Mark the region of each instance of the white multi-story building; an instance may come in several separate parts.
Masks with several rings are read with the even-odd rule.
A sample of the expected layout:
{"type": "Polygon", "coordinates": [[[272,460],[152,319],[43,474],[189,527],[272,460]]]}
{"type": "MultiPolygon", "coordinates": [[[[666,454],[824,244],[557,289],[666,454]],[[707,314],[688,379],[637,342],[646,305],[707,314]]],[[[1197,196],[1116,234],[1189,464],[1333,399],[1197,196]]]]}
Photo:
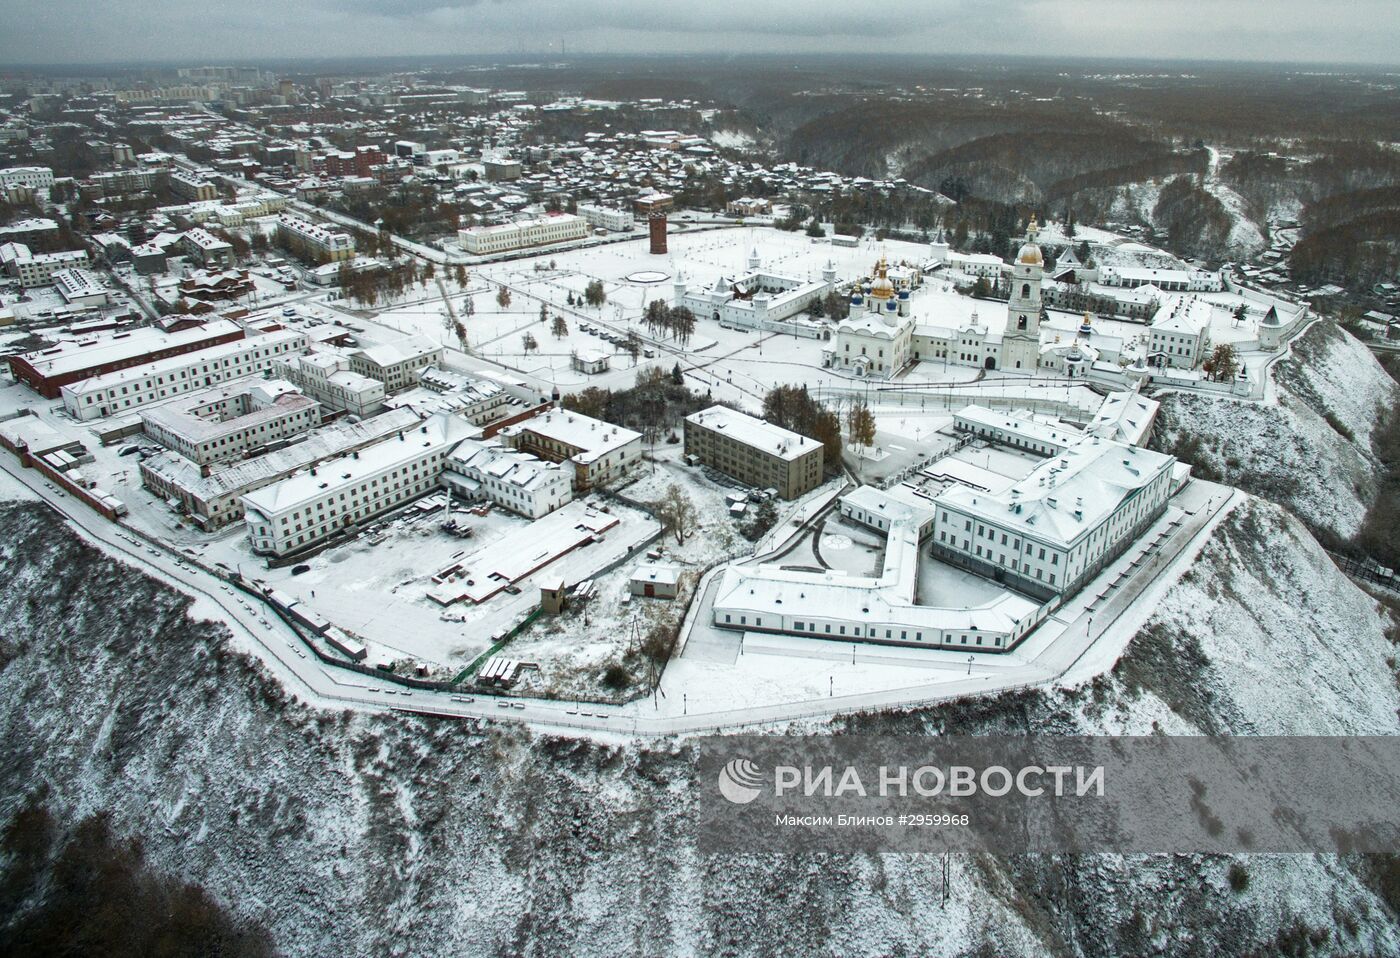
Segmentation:
{"type": "Polygon", "coordinates": [[[489,226],[475,227],[459,230],[459,244],[468,253],[482,255],[560,243],[585,238],[588,231],[588,224],[581,216],[559,213],[538,218],[489,226]]]}
{"type": "Polygon", "coordinates": [[[502,438],[516,448],[530,452],[550,462],[568,461],[575,467],[574,488],[581,490],[619,478],[642,461],[642,435],[632,430],[562,409],[551,410],[501,430],[502,438]]]}
{"type": "Polygon", "coordinates": [[[508,447],[496,440],[464,439],[447,458],[442,478],[444,485],[455,493],[470,500],[487,500],[527,518],[539,518],[573,500],[572,471],[557,463],[547,463],[532,455],[508,447]]]}
{"type": "Polygon", "coordinates": [[[18,280],[22,288],[31,288],[52,284],[54,274],[62,270],[85,267],[88,263],[88,254],[83,250],[33,254],[27,245],[20,243],[5,243],[0,246],[0,266],[11,276],[18,280]]]}
{"type": "Polygon", "coordinates": [[[39,166],[0,168],[0,188],[7,189],[18,187],[34,190],[46,190],[54,185],[54,176],[52,168],[39,166]]]}
{"type": "Polygon", "coordinates": [[[299,393],[292,384],[284,381],[252,378],[189,394],[172,401],[144,409],[140,414],[143,432],[161,445],[196,463],[202,464],[240,458],[247,452],[311,430],[321,421],[317,402],[299,393]]]}
{"type": "Polygon", "coordinates": [[[1151,322],[1148,352],[1148,363],[1186,369],[1196,368],[1205,358],[1210,341],[1210,328],[1217,306],[1209,301],[1192,296],[1173,296],[1164,301],[1151,322]]]}
{"type": "Polygon", "coordinates": [[[347,454],[418,426],[419,418],[409,410],[393,410],[365,420],[338,422],[312,432],[308,437],[266,454],[231,462],[199,464],[171,451],[145,458],[139,465],[143,485],[165,500],[176,503],[200,528],[209,531],[225,526],[243,517],[242,497],[248,493],[281,480],[331,457],[347,454]]]}
{"type": "Polygon", "coordinates": [[[992,442],[1048,457],[1057,455],[1084,438],[1083,431],[1064,423],[1035,418],[1026,413],[996,411],[973,403],[954,414],[954,427],[956,431],[970,433],[992,442]]]}
{"type": "Polygon", "coordinates": [[[590,204],[580,204],[577,208],[577,214],[583,217],[588,226],[597,229],[603,229],[613,232],[625,232],[634,229],[634,219],[631,211],[590,204]]]}
{"type": "Polygon", "coordinates": [[[1099,282],[1106,286],[1128,288],[1151,285],[1164,292],[1219,292],[1225,288],[1222,272],[1193,269],[1161,269],[1145,267],[1107,266],[1099,272],[1099,282]]]}
{"type": "Polygon", "coordinates": [[[990,492],[959,485],[944,491],[935,500],[938,510],[932,546],[937,556],[1032,593],[1046,596],[1070,593],[1113,558],[1161,514],[1173,489],[1174,457],[1093,436],[1044,461],[1020,481],[1001,492],[990,492]]]}
{"type": "Polygon", "coordinates": [[[453,416],[439,414],[391,438],[336,459],[322,462],[305,472],[272,484],[244,496],[245,520],[254,552],[281,555],[309,549],[363,522],[437,489],[446,458],[459,442],[476,432],[476,428],[453,416]]]}
{"type": "Polygon", "coordinates": [[[416,385],[423,370],[442,363],[444,351],[442,346],[425,336],[417,335],[392,342],[366,347],[349,353],[351,371],[383,382],[387,393],[416,385]]]}
{"type": "Polygon", "coordinates": [[[309,354],[286,356],[276,361],[272,368],[273,374],[289,381],[329,409],[340,411],[359,417],[374,415],[385,406],[385,386],[383,382],[351,371],[349,357],[325,350],[309,354]]]}
{"type": "Polygon", "coordinates": [[[342,231],[317,224],[301,217],[283,213],[278,217],[278,237],[285,243],[319,262],[339,262],[352,259],[356,250],[353,237],[342,231]]]}
{"type": "Polygon", "coordinates": [[[279,358],[304,352],[307,347],[305,334],[291,330],[280,330],[203,349],[196,353],[176,356],[93,377],[61,388],[61,394],[68,413],[77,419],[85,421],[130,412],[150,403],[265,371],[279,358]]]}

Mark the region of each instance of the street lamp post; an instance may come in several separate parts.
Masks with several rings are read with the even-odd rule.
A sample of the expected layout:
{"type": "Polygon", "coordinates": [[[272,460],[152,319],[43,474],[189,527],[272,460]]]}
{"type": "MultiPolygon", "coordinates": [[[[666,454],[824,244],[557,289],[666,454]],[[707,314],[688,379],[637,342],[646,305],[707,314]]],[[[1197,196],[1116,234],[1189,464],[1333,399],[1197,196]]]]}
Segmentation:
{"type": "Polygon", "coordinates": [[[970,655],[968,661],[968,675],[970,675],[972,666],[975,660],[975,656],[970,655]]]}

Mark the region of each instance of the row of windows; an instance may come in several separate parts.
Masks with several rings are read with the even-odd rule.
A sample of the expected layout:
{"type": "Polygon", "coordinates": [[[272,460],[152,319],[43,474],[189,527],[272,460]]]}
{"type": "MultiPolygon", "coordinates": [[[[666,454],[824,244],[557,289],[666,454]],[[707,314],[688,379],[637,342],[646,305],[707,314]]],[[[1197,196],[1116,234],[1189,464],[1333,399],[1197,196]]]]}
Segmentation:
{"type": "MultiPolygon", "coordinates": [[[[169,374],[169,385],[188,385],[191,379],[214,372],[235,368],[235,376],[249,363],[257,364],[261,360],[279,355],[299,346],[289,343],[281,343],[267,349],[259,349],[209,364],[186,367],[169,374]]],[[[167,383],[166,376],[162,375],[118,387],[114,386],[104,392],[89,394],[85,402],[90,405],[97,399],[114,399],[124,396],[150,392],[167,383]]],[[[165,396],[167,391],[161,390],[160,395],[165,396]]],[[[153,361],[146,357],[141,362],[153,361]]]]}
{"type": "MultiPolygon", "coordinates": [[[[846,636],[854,638],[880,638],[880,629],[872,626],[867,627],[851,624],[849,634],[847,625],[836,623],[834,633],[832,623],[821,624],[799,620],[793,620],[794,631],[829,635],[846,636]]],[[[983,646],[984,639],[990,639],[989,645],[1003,646],[1004,636],[985,636],[974,633],[957,636],[957,644],[983,646]]],[[[898,639],[902,641],[910,641],[910,629],[900,629],[898,639]]],[[[894,640],[894,628],[883,628],[883,639],[894,640]]],[[[914,630],[914,641],[921,642],[925,639],[922,630],[914,630]]],[[[762,627],[762,617],[755,616],[753,625],[756,629],[762,627]]],[[[738,625],[748,625],[748,616],[740,614],[738,625]]],[[[726,624],[734,624],[732,613],[725,613],[726,624]]],[[[951,643],[956,638],[950,634],[945,640],[951,643]]],[[[937,641],[936,634],[933,638],[937,641]]]]}

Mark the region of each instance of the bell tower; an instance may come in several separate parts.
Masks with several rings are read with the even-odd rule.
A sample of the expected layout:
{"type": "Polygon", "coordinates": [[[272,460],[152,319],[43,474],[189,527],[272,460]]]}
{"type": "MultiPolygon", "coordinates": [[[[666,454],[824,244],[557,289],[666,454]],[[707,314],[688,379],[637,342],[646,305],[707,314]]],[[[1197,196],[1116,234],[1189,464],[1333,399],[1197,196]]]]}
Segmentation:
{"type": "Polygon", "coordinates": [[[1032,373],[1038,367],[1040,346],[1040,321],[1042,309],[1042,284],[1044,269],[1043,255],[1036,242],[1039,228],[1033,216],[1027,228],[1026,240],[1016,257],[1011,274],[1011,285],[1007,319],[1001,347],[1001,368],[1032,373]]]}

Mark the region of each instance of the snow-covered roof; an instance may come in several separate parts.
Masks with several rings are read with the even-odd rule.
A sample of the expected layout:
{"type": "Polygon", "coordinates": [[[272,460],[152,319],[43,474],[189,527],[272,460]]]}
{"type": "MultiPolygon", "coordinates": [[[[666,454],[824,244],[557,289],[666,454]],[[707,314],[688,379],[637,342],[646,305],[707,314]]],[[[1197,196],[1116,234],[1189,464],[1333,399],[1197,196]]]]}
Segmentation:
{"type": "Polygon", "coordinates": [[[742,444],[788,461],[796,460],[818,446],[814,440],[766,421],[720,405],[688,415],[685,421],[709,430],[724,433],[742,444]]]}
{"type": "Polygon", "coordinates": [[[270,519],[332,494],[337,490],[430,455],[446,451],[475,431],[474,427],[455,417],[439,414],[397,435],[361,449],[353,454],[321,463],[315,470],[297,474],[248,494],[244,498],[245,507],[256,510],[270,519]]]}
{"type": "Polygon", "coordinates": [[[139,413],[142,422],[163,428],[191,442],[197,443],[210,441],[235,434],[291,413],[317,407],[315,401],[303,395],[290,383],[283,380],[248,377],[212,388],[184,394],[169,402],[144,409],[139,413]],[[217,403],[223,403],[244,397],[249,410],[239,415],[223,419],[201,415],[199,410],[217,403]]]}
{"type": "Polygon", "coordinates": [[[839,570],[805,571],[769,564],[754,566],[731,566],[721,575],[713,606],[724,613],[734,609],[760,615],[800,616],[904,627],[929,631],[1013,632],[1019,623],[1031,620],[1039,607],[1031,600],[1007,589],[987,603],[972,607],[942,607],[914,603],[919,556],[917,524],[907,521],[892,522],[888,532],[884,565],[880,576],[850,576],[839,570]]]}
{"type": "Polygon", "coordinates": [[[1158,401],[1141,396],[1135,390],[1109,393],[1085,431],[1107,439],[1112,439],[1131,445],[1142,445],[1150,431],[1160,405],[1158,401]]]}
{"type": "Polygon", "coordinates": [[[534,433],[580,451],[571,457],[573,461],[583,464],[590,463],[641,438],[641,434],[617,425],[588,417],[578,413],[561,409],[552,409],[544,413],[506,428],[501,434],[509,437],[525,432],[534,433]]]}
{"type": "Polygon", "coordinates": [[[939,495],[937,504],[991,522],[1000,528],[1018,530],[1021,534],[1066,547],[1091,531],[1115,511],[1124,500],[1149,485],[1175,462],[1173,457],[1095,436],[1067,449],[1037,466],[1030,474],[1004,492],[993,494],[955,485],[939,495]]]}
{"type": "Polygon", "coordinates": [[[228,320],[217,320],[203,325],[169,333],[153,326],[120,331],[107,336],[75,340],[63,340],[46,349],[25,354],[21,357],[42,375],[56,377],[86,369],[122,363],[163,349],[196,347],[199,342],[240,332],[240,327],[228,320]]]}
{"type": "Polygon", "coordinates": [[[306,439],[270,453],[224,466],[214,466],[208,475],[201,475],[201,467],[174,453],[164,453],[148,459],[140,465],[143,472],[150,472],[167,482],[206,502],[225,495],[249,490],[325,459],[415,426],[420,422],[411,410],[393,410],[358,422],[340,422],[319,430],[306,439]]]}
{"type": "MultiPolygon", "coordinates": [[[[100,392],[121,384],[135,381],[198,364],[216,364],[229,357],[287,342],[304,341],[304,335],[297,331],[284,329],[223,343],[192,352],[183,353],[93,377],[63,387],[64,391],[79,396],[92,392],[100,392]]],[[[181,334],[177,332],[165,335],[173,337],[181,334]]]]}
{"type": "Polygon", "coordinates": [[[973,403],[954,414],[955,423],[961,426],[965,423],[970,428],[984,427],[1004,434],[1016,436],[1033,443],[1060,448],[1071,446],[1083,439],[1083,432],[1062,422],[1050,422],[1036,418],[1028,412],[1018,411],[1009,413],[997,411],[973,403]]]}
{"type": "Polygon", "coordinates": [[[570,474],[558,464],[545,462],[532,455],[506,446],[494,439],[482,440],[466,438],[448,455],[448,468],[475,478],[486,478],[527,491],[534,491],[554,483],[571,481],[570,474]]]}

